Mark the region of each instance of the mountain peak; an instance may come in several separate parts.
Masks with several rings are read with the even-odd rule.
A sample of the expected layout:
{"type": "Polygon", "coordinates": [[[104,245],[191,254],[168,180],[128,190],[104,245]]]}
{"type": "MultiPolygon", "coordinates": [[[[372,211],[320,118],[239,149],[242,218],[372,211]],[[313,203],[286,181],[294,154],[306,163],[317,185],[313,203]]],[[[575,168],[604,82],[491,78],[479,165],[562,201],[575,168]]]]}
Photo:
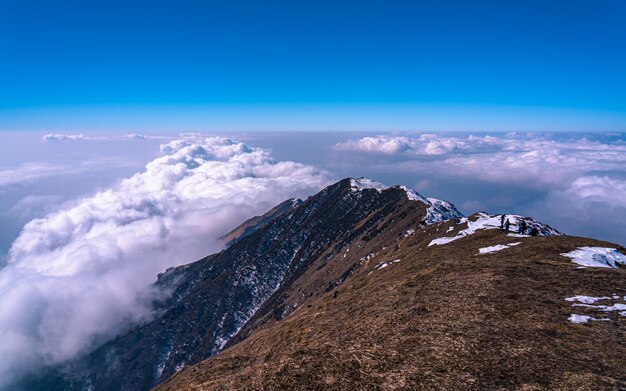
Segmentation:
{"type": "Polygon", "coordinates": [[[413,201],[417,201],[427,205],[427,211],[422,223],[428,225],[456,218],[462,218],[463,214],[457,210],[455,206],[450,202],[430,197],[424,197],[414,190],[404,185],[387,186],[381,183],[364,177],[358,178],[348,178],[350,185],[351,191],[361,191],[367,189],[373,189],[379,192],[390,189],[394,189],[402,191],[408,200],[413,201]]]}

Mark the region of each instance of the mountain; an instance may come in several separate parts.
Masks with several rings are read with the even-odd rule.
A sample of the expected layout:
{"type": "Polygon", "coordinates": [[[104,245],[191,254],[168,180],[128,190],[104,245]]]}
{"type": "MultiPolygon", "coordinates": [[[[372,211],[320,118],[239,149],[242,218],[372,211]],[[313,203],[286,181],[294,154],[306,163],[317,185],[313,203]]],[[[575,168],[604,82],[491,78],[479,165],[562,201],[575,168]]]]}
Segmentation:
{"type": "Polygon", "coordinates": [[[264,214],[260,216],[254,216],[220,238],[227,246],[234,244],[234,242],[249,235],[264,225],[283,214],[288,212],[302,203],[302,200],[296,199],[289,199],[274,207],[264,214]]]}
{"type": "Polygon", "coordinates": [[[142,390],[157,385],[157,390],[368,389],[592,389],[625,387],[626,276],[624,248],[609,243],[563,235],[550,227],[526,217],[507,214],[511,232],[501,231],[501,216],[480,212],[465,218],[448,202],[424,197],[402,186],[386,187],[369,180],[348,178],[328,187],[305,201],[287,201],[263,216],[250,220],[224,238],[232,244],[221,252],[161,274],[153,288],[170,293],[164,301],[155,304],[158,314],[153,320],[101,346],[91,354],[26,384],[22,388],[118,390],[142,390]],[[523,233],[517,233],[522,222],[527,226],[523,233]]]}

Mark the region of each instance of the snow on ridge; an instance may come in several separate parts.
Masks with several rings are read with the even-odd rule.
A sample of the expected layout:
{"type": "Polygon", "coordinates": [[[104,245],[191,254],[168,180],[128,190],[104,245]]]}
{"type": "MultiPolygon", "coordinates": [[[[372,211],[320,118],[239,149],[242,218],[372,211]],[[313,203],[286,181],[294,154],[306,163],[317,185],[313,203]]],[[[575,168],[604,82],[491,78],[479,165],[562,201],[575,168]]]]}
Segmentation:
{"type": "Polygon", "coordinates": [[[468,227],[465,229],[459,232],[453,237],[444,237],[435,239],[430,242],[428,246],[446,244],[453,241],[469,235],[474,234],[477,230],[484,229],[500,229],[500,220],[499,215],[491,216],[483,212],[479,212],[477,220],[473,221],[467,219],[463,219],[459,222],[462,223],[467,222],[468,227]]]}
{"type": "Polygon", "coordinates": [[[360,178],[351,178],[350,180],[351,190],[355,191],[359,191],[365,189],[374,189],[380,192],[381,191],[387,189],[388,187],[381,183],[372,180],[367,178],[362,177],[360,178]]]}
{"type": "Polygon", "coordinates": [[[484,247],[479,249],[479,254],[484,254],[491,253],[503,250],[521,244],[521,242],[516,242],[512,243],[504,244],[493,245],[495,246],[484,247]]]}
{"type": "Polygon", "coordinates": [[[619,264],[626,265],[626,256],[618,251],[614,248],[602,247],[593,247],[585,246],[583,247],[579,247],[575,250],[567,253],[561,253],[560,255],[571,258],[572,262],[587,267],[617,268],[619,264]]]}
{"type": "MultiPolygon", "coordinates": [[[[467,223],[468,227],[451,237],[444,237],[435,239],[430,242],[428,246],[446,244],[453,241],[472,234],[479,230],[488,229],[500,229],[501,219],[501,215],[490,215],[484,212],[477,213],[478,218],[473,221],[466,218],[461,218],[458,224],[467,223]]],[[[526,224],[527,230],[535,228],[537,232],[537,236],[545,236],[562,235],[558,231],[544,224],[538,222],[530,218],[517,215],[510,215],[504,215],[509,221],[510,225],[509,230],[517,233],[519,225],[523,220],[526,224]]],[[[508,236],[524,237],[527,235],[521,235],[509,233],[508,236]]]]}
{"type": "Polygon", "coordinates": [[[434,198],[428,197],[424,197],[414,190],[402,185],[396,186],[396,187],[404,191],[409,200],[422,202],[428,206],[427,212],[425,217],[421,222],[428,225],[449,220],[455,218],[460,218],[464,216],[449,202],[434,198]]]}
{"type": "Polygon", "coordinates": [[[404,191],[406,194],[408,199],[412,201],[419,201],[426,204],[430,204],[430,203],[427,198],[426,198],[422,196],[414,190],[407,187],[403,185],[398,185],[397,187],[404,191]]]}
{"type": "MultiPolygon", "coordinates": [[[[428,225],[449,220],[455,218],[460,218],[464,216],[449,202],[433,198],[425,198],[414,190],[402,185],[392,186],[404,191],[407,197],[411,201],[420,201],[428,206],[426,216],[421,222],[428,225]]],[[[362,177],[360,178],[350,178],[351,191],[359,191],[365,189],[374,189],[380,192],[381,191],[389,188],[389,187],[379,182],[377,182],[367,178],[362,177]]]]}
{"type": "Polygon", "coordinates": [[[427,214],[423,221],[425,224],[429,225],[437,222],[441,222],[449,220],[456,218],[462,218],[463,216],[461,212],[460,212],[449,202],[430,197],[426,199],[429,202],[430,206],[427,211],[427,214]]]}

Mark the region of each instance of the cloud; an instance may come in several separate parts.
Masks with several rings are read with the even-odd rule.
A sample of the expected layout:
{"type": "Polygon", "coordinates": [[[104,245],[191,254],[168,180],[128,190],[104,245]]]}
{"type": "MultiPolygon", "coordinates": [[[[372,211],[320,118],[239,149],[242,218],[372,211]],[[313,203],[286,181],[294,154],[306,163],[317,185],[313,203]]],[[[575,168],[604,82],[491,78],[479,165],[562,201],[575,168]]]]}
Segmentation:
{"type": "Polygon", "coordinates": [[[51,133],[43,136],[41,140],[48,142],[66,142],[89,141],[93,142],[96,141],[112,141],[135,140],[172,140],[172,136],[149,135],[133,133],[124,135],[114,136],[110,135],[104,136],[98,136],[82,134],[69,134],[51,133]]]}
{"type": "Polygon", "coordinates": [[[31,182],[38,179],[49,176],[58,175],[71,168],[70,166],[62,164],[53,164],[42,162],[33,162],[29,163],[23,164],[18,167],[0,171],[0,189],[7,186],[17,184],[31,182]]]}
{"type": "Polygon", "coordinates": [[[145,170],[91,196],[80,200],[62,210],[29,222],[12,245],[6,266],[0,270],[0,342],[0,377],[5,383],[39,368],[73,358],[151,316],[147,286],[166,268],[195,260],[221,248],[217,238],[248,217],[261,213],[283,200],[294,196],[303,197],[315,192],[330,182],[328,174],[313,167],[289,161],[277,161],[267,151],[222,138],[207,138],[199,142],[176,140],[161,146],[162,155],[147,164],[145,170]]]}
{"type": "Polygon", "coordinates": [[[83,134],[47,134],[42,137],[42,141],[53,142],[79,141],[94,141],[106,139],[101,137],[90,136],[83,134]]]}
{"type": "Polygon", "coordinates": [[[53,211],[59,208],[59,206],[63,200],[63,197],[59,195],[53,195],[29,195],[22,198],[10,208],[6,211],[0,214],[1,215],[5,215],[14,218],[30,220],[35,217],[44,215],[53,211]]]}
{"type": "Polygon", "coordinates": [[[386,136],[365,137],[336,144],[333,149],[359,153],[393,155],[396,159],[388,161],[388,165],[382,164],[382,168],[425,174],[436,172],[450,177],[477,178],[483,181],[502,183],[525,183],[531,186],[540,186],[548,184],[567,184],[582,174],[594,171],[624,171],[626,166],[626,145],[618,142],[609,144],[584,138],[569,140],[559,140],[539,134],[519,134],[511,133],[500,137],[486,136],[448,136],[437,134],[424,134],[413,138],[386,136]]]}
{"type": "Polygon", "coordinates": [[[575,180],[568,186],[562,190],[551,191],[544,199],[530,206],[531,213],[543,216],[547,219],[560,222],[569,226],[572,234],[591,236],[598,239],[613,240],[623,245],[626,232],[626,180],[601,176],[583,176],[575,180]]]}
{"type": "Polygon", "coordinates": [[[76,164],[39,162],[32,162],[26,163],[14,168],[0,170],[0,191],[4,188],[11,186],[29,183],[51,177],[76,175],[95,172],[103,170],[111,170],[112,168],[131,167],[136,166],[136,163],[128,159],[116,157],[102,157],[97,159],[86,160],[76,164]]]}
{"type": "Polygon", "coordinates": [[[470,136],[466,139],[455,137],[445,137],[438,134],[422,134],[416,137],[392,136],[382,135],[371,137],[364,137],[357,140],[350,140],[335,144],[334,149],[341,151],[349,151],[366,152],[388,154],[398,154],[432,156],[437,156],[457,152],[474,152],[484,150],[498,146],[499,142],[497,138],[489,136],[482,137],[470,136]]]}
{"type": "Polygon", "coordinates": [[[124,136],[125,138],[133,140],[170,140],[173,138],[169,136],[149,135],[131,133],[133,134],[128,134],[124,136]]]}
{"type": "Polygon", "coordinates": [[[619,216],[623,215],[623,181],[626,176],[626,147],[624,134],[565,134],[509,133],[496,135],[423,134],[410,136],[395,136],[385,135],[364,137],[335,144],[332,149],[348,156],[337,156],[345,162],[358,161],[360,173],[366,168],[383,175],[393,173],[396,177],[409,176],[413,178],[403,180],[410,183],[439,183],[437,196],[455,201],[469,214],[478,206],[502,212],[512,211],[519,213],[534,214],[568,233],[596,237],[623,242],[626,230],[619,216]],[[602,228],[602,224],[614,227],[609,230],[602,228]],[[596,222],[591,222],[598,216],[604,216],[596,222]],[[590,219],[587,224],[581,216],[590,219]]]}

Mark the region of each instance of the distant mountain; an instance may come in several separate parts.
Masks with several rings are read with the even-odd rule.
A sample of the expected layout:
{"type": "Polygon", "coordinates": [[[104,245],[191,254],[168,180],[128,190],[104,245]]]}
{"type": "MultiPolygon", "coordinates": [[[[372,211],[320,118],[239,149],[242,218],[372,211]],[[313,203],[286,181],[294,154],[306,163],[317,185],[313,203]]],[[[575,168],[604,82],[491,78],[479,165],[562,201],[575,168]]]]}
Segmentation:
{"type": "Polygon", "coordinates": [[[566,236],[528,217],[491,215],[481,212],[465,218],[448,202],[424,197],[402,186],[387,187],[364,178],[349,178],[333,184],[305,201],[289,200],[260,217],[249,220],[223,238],[232,244],[222,252],[162,273],[154,286],[172,294],[156,305],[160,314],[153,320],[109,342],[86,357],[21,385],[25,389],[143,390],[157,385],[158,390],[214,390],[427,389],[600,389],[625,387],[626,276],[624,248],[596,240],[566,236]],[[508,232],[500,227],[508,219],[508,232]]]}

